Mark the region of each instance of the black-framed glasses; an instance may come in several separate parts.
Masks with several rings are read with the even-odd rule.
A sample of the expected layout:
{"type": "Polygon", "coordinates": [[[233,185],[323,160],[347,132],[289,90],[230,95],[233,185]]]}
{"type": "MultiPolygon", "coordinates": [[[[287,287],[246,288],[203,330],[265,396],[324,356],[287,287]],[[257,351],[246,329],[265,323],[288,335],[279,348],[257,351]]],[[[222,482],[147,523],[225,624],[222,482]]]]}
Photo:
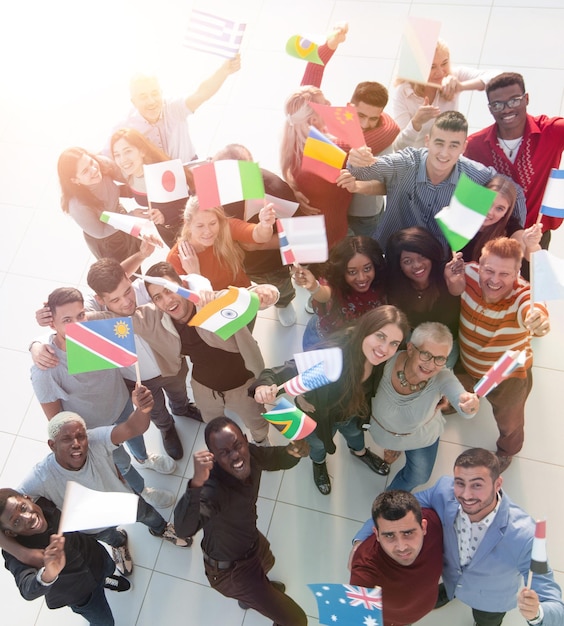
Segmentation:
{"type": "Polygon", "coordinates": [[[512,98],[506,101],[496,101],[488,103],[488,106],[491,111],[497,113],[502,112],[506,107],[510,109],[514,109],[520,106],[522,101],[526,96],[528,94],[524,93],[524,94],[512,98]]]}
{"type": "Polygon", "coordinates": [[[415,349],[417,350],[422,361],[427,362],[433,360],[435,364],[439,367],[441,367],[445,365],[447,361],[447,357],[441,356],[433,356],[430,352],[420,349],[416,346],[412,344],[415,349]]]}

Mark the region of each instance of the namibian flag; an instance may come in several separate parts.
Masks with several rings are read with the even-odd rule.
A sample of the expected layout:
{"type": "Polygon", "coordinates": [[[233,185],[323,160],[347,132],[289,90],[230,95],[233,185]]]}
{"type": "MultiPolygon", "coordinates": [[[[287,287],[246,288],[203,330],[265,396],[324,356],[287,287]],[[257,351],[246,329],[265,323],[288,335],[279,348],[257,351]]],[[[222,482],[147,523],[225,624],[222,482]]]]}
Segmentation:
{"type": "Polygon", "coordinates": [[[287,265],[297,262],[293,251],[289,244],[284,228],[282,224],[281,220],[277,219],[276,223],[277,227],[277,232],[279,239],[280,249],[282,261],[283,265],[287,265]]]}
{"type": "Polygon", "coordinates": [[[137,362],[137,358],[131,317],[115,318],[67,324],[65,328],[68,374],[74,374],[130,366],[137,362]]]}
{"type": "Polygon", "coordinates": [[[263,178],[258,164],[250,161],[222,160],[214,162],[206,163],[192,169],[200,210],[203,210],[243,200],[261,198],[265,197],[263,178]]]}
{"type": "Polygon", "coordinates": [[[544,194],[540,210],[543,215],[559,218],[564,218],[564,170],[552,169],[544,194]]]}
{"type": "Polygon", "coordinates": [[[478,381],[474,387],[474,392],[480,397],[484,397],[499,384],[509,376],[517,367],[521,367],[525,364],[526,358],[526,352],[522,351],[508,350],[497,360],[483,377],[478,381]]]}
{"type": "Polygon", "coordinates": [[[315,421],[291,403],[286,398],[280,398],[274,408],[263,415],[266,420],[272,424],[287,438],[291,440],[298,440],[306,437],[313,432],[317,425],[315,421]]]}
{"type": "Polygon", "coordinates": [[[540,575],[548,573],[549,569],[548,567],[546,545],[546,520],[536,521],[535,536],[533,542],[531,556],[530,571],[540,575]]]}
{"type": "Polygon", "coordinates": [[[314,127],[310,127],[309,135],[305,142],[302,163],[302,170],[316,174],[320,177],[334,184],[344,164],[346,157],[346,152],[336,145],[329,139],[314,127]]]}
{"type": "Polygon", "coordinates": [[[214,300],[201,309],[189,322],[189,326],[195,326],[213,332],[223,339],[226,340],[249,323],[256,315],[260,305],[258,296],[244,288],[229,287],[227,293],[214,300]]]}

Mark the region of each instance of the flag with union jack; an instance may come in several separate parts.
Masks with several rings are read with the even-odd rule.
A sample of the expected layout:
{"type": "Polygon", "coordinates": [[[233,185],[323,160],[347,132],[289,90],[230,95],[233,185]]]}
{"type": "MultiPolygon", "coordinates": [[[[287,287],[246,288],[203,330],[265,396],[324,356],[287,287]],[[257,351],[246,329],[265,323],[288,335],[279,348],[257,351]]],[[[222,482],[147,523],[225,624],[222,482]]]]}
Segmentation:
{"type": "Polygon", "coordinates": [[[137,362],[137,358],[132,321],[132,317],[126,317],[71,323],[65,326],[67,360],[68,374],[74,374],[130,366],[137,362]]]}
{"type": "Polygon", "coordinates": [[[488,371],[475,385],[473,391],[480,397],[484,397],[511,374],[518,367],[523,367],[526,361],[526,351],[507,350],[492,366],[488,371]]]}
{"type": "Polygon", "coordinates": [[[245,30],[246,24],[198,10],[193,8],[184,42],[185,47],[219,56],[225,58],[233,58],[239,51],[245,30]]]}
{"type": "Polygon", "coordinates": [[[320,624],[348,626],[383,626],[382,605],[382,594],[380,586],[372,589],[344,584],[309,584],[308,586],[315,596],[318,606],[320,624]]]}

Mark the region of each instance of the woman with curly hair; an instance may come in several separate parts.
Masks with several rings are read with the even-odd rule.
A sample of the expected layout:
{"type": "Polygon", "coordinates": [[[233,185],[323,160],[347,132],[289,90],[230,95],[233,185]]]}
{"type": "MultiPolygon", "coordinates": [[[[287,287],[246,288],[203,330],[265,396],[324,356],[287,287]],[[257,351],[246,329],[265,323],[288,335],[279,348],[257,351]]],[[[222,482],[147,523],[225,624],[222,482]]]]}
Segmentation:
{"type": "MultiPolygon", "coordinates": [[[[336,448],[333,439],[337,431],[343,435],[351,452],[377,474],[386,476],[389,472],[389,465],[364,445],[364,433],[361,424],[370,420],[370,404],[382,375],[385,362],[395,354],[409,330],[405,315],[394,306],[384,305],[365,314],[355,321],[354,325],[347,328],[319,347],[340,347],[343,354],[343,369],[340,378],[336,381],[296,397],[296,405],[318,422],[315,431],[306,438],[310,447],[310,456],[313,462],[313,479],[319,491],[326,496],[331,492],[331,484],[326,463],[326,454],[334,454],[336,448]]],[[[273,404],[278,393],[278,386],[295,376],[297,371],[294,361],[288,361],[283,366],[264,370],[249,390],[257,402],[273,404]]]]}
{"type": "Polygon", "coordinates": [[[320,282],[309,269],[299,266],[294,277],[296,284],[308,290],[312,298],[312,304],[315,314],[309,321],[304,333],[303,342],[304,349],[308,349],[366,312],[385,303],[386,266],[380,246],[375,240],[364,236],[345,237],[330,252],[328,263],[320,270],[323,277],[320,282]]]}

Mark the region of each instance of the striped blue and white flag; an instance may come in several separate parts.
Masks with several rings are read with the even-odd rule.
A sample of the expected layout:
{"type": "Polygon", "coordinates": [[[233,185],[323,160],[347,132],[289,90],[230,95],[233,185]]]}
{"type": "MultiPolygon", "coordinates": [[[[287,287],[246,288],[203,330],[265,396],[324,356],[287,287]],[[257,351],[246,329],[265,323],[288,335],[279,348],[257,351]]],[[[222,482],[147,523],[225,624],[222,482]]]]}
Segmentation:
{"type": "Polygon", "coordinates": [[[188,26],[187,33],[183,43],[185,47],[225,58],[233,58],[239,51],[246,26],[246,24],[198,10],[193,8],[188,26]]]}

